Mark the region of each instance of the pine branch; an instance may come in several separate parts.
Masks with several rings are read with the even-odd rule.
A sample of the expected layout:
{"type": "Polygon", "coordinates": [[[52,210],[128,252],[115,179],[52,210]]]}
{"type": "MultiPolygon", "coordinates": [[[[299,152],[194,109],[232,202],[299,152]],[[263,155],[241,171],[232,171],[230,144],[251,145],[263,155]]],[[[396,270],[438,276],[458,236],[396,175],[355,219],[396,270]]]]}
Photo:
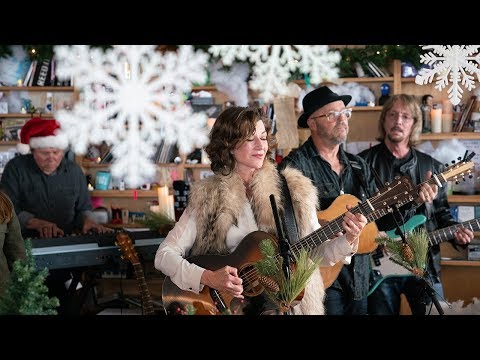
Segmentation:
{"type": "Polygon", "coordinates": [[[49,299],[48,290],[44,283],[48,273],[48,269],[46,268],[38,272],[32,252],[32,245],[30,239],[25,239],[26,255],[26,259],[16,260],[14,263],[10,278],[4,295],[0,300],[0,314],[11,315],[53,315],[57,314],[55,308],[59,306],[59,300],[55,297],[49,299]]]}
{"type": "Polygon", "coordinates": [[[321,259],[319,258],[311,259],[308,251],[302,250],[299,252],[296,263],[291,266],[289,279],[286,277],[282,269],[282,263],[283,259],[277,258],[276,249],[271,239],[264,239],[260,244],[260,248],[263,258],[254,265],[261,277],[264,277],[271,282],[275,282],[277,286],[264,286],[267,295],[277,306],[282,312],[287,311],[293,304],[295,300],[305,288],[309,279],[315,270],[317,270],[321,259]]]}

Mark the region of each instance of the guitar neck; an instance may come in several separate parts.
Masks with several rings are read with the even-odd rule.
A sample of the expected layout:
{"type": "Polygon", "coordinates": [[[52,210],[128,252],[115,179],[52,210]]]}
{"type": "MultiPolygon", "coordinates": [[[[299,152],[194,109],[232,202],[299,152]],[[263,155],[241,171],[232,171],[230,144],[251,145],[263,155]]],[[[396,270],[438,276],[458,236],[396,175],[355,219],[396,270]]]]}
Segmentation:
{"type": "Polygon", "coordinates": [[[145,315],[154,315],[154,309],[153,304],[149,290],[147,285],[142,267],[140,263],[132,263],[135,274],[140,291],[143,310],[145,315]]]}
{"type": "Polygon", "coordinates": [[[440,243],[454,238],[454,234],[458,229],[463,227],[468,228],[473,231],[480,231],[480,219],[473,219],[468,221],[458,224],[453,225],[446,228],[441,229],[433,231],[434,232],[429,233],[429,245],[435,245],[440,243]]]}
{"type": "MultiPolygon", "coordinates": [[[[291,245],[292,251],[298,256],[299,251],[303,249],[310,250],[328,240],[336,237],[338,233],[344,233],[345,231],[342,225],[344,214],[343,214],[329,222],[309,235],[301,239],[297,242],[291,245]]],[[[386,215],[389,211],[385,209],[374,209],[371,200],[375,198],[367,200],[352,208],[350,211],[355,214],[360,213],[366,217],[368,222],[374,221],[386,215]]]]}

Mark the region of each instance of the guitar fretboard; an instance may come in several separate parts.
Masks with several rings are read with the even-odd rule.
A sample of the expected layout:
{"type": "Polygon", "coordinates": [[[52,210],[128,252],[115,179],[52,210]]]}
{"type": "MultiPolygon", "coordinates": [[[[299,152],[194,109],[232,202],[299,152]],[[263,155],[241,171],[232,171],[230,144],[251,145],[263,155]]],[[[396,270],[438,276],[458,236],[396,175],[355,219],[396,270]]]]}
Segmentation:
{"type": "MultiPolygon", "coordinates": [[[[355,214],[362,213],[367,219],[369,223],[385,215],[389,212],[389,206],[394,204],[400,206],[413,200],[412,196],[407,194],[407,188],[411,185],[404,179],[397,181],[386,189],[382,189],[378,194],[354,207],[349,211],[355,214]]],[[[340,233],[346,233],[342,225],[344,213],[290,246],[295,255],[299,254],[300,250],[305,249],[309,251],[326,241],[334,238],[340,233]]]]}
{"type": "Polygon", "coordinates": [[[454,234],[458,229],[463,227],[468,228],[472,231],[480,231],[480,219],[473,219],[468,221],[453,225],[442,229],[436,230],[430,233],[429,234],[429,245],[435,245],[440,243],[454,238],[454,234]]]}
{"type": "Polygon", "coordinates": [[[132,263],[132,264],[140,291],[143,310],[145,315],[153,315],[154,311],[153,302],[152,302],[150,293],[147,285],[142,267],[140,263],[132,263]]]}

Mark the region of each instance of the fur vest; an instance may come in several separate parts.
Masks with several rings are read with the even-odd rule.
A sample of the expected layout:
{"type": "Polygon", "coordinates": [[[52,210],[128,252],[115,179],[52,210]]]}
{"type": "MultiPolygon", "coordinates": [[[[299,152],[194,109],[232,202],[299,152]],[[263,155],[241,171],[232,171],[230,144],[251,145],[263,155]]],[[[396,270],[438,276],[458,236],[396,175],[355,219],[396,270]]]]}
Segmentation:
{"type": "MultiPolygon", "coordinates": [[[[248,201],[243,180],[236,172],[232,172],[229,176],[215,175],[194,183],[189,198],[189,207],[196,211],[197,237],[189,255],[218,254],[227,254],[226,239],[227,233],[231,226],[235,225],[248,201]]],[[[256,171],[251,181],[252,198],[250,202],[259,230],[272,234],[276,236],[276,228],[269,197],[270,193],[274,195],[279,211],[283,212],[283,205],[281,193],[281,180],[274,164],[266,161],[261,169],[256,171]]],[[[302,238],[311,233],[309,222],[312,212],[316,212],[318,199],[317,190],[310,180],[299,171],[293,168],[288,167],[281,172],[286,178],[291,196],[292,202],[299,231],[299,237],[302,238]]],[[[319,269],[311,277],[306,287],[302,301],[291,311],[296,314],[324,314],[323,303],[324,289],[319,269]]]]}

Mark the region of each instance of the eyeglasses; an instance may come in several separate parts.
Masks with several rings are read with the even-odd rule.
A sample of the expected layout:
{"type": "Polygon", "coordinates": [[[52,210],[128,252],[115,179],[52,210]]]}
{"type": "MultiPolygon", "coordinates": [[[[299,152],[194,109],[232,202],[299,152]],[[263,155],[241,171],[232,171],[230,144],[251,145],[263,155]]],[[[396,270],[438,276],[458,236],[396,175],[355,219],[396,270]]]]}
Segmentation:
{"type": "Polygon", "coordinates": [[[387,113],[387,117],[391,120],[396,120],[400,115],[401,120],[404,122],[408,122],[413,121],[413,117],[410,115],[406,113],[399,113],[392,111],[394,112],[391,112],[387,113]]]}
{"type": "Polygon", "coordinates": [[[319,115],[311,118],[313,119],[322,117],[326,117],[329,122],[331,122],[335,121],[339,119],[341,115],[344,115],[347,119],[347,120],[351,118],[352,113],[352,109],[350,108],[346,108],[340,111],[331,111],[325,114],[319,115]]]}

